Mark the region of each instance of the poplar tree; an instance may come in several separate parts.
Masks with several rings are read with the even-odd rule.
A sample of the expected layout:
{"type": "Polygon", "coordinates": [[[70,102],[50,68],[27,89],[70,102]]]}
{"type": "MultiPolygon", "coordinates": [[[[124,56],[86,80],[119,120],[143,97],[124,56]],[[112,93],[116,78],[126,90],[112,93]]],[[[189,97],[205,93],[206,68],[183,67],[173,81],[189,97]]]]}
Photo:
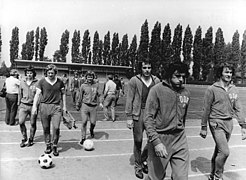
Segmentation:
{"type": "Polygon", "coordinates": [[[98,61],[99,59],[98,64],[101,65],[103,64],[103,56],[102,58],[103,50],[103,41],[101,40],[99,40],[99,44],[98,53],[98,61]]]}
{"type": "Polygon", "coordinates": [[[91,62],[89,60],[89,55],[91,43],[90,40],[90,35],[89,30],[85,30],[83,37],[82,44],[82,52],[81,52],[83,60],[83,63],[87,64],[91,64],[91,62]]]}
{"type": "Polygon", "coordinates": [[[112,65],[117,65],[121,64],[119,62],[118,56],[119,46],[119,37],[118,33],[114,33],[113,36],[111,48],[111,53],[112,65]]]}
{"type": "Polygon", "coordinates": [[[100,60],[99,59],[99,47],[100,49],[99,45],[100,41],[98,32],[96,31],[94,34],[93,42],[92,55],[92,64],[99,64],[100,60]]]}
{"type": "Polygon", "coordinates": [[[161,50],[162,58],[161,63],[164,67],[168,67],[167,66],[171,61],[172,54],[171,39],[171,31],[169,23],[164,27],[164,28],[162,36],[161,50]]]}
{"type": "Polygon", "coordinates": [[[1,62],[1,58],[2,46],[2,39],[1,30],[1,26],[0,28],[0,60],[1,62]]]}
{"type": "Polygon", "coordinates": [[[201,60],[202,73],[202,77],[204,81],[207,80],[208,75],[211,70],[213,58],[213,28],[211,27],[210,26],[205,35],[205,38],[203,40],[203,55],[201,60]]]}
{"type": "Polygon", "coordinates": [[[180,58],[181,53],[182,41],[182,27],[179,23],[175,28],[174,33],[172,44],[173,56],[172,61],[175,62],[181,62],[181,56],[180,58]]]}
{"type": "Polygon", "coordinates": [[[239,35],[238,31],[236,31],[233,36],[232,41],[232,61],[229,63],[233,64],[233,66],[236,71],[236,73],[239,67],[240,61],[240,48],[239,35]]]}
{"type": "Polygon", "coordinates": [[[223,32],[221,28],[218,28],[217,32],[216,33],[215,41],[214,50],[214,63],[215,67],[220,64],[220,63],[225,62],[225,56],[224,52],[225,44],[223,34],[223,32]]]}
{"type": "Polygon", "coordinates": [[[121,52],[122,56],[121,54],[120,64],[118,65],[125,66],[129,66],[128,53],[128,45],[129,47],[128,40],[128,36],[126,33],[122,38],[121,48],[121,52]]]}
{"type": "Polygon", "coordinates": [[[183,46],[182,55],[183,53],[183,62],[188,65],[188,68],[192,59],[191,56],[192,47],[193,39],[193,37],[192,32],[189,26],[189,24],[186,28],[184,35],[183,46]]]}
{"type": "Polygon", "coordinates": [[[19,44],[19,29],[20,28],[16,27],[12,29],[12,36],[10,42],[10,58],[11,66],[13,66],[14,62],[14,60],[18,58],[19,44]]]}
{"type": "Polygon", "coordinates": [[[32,60],[34,55],[34,31],[31,31],[27,33],[26,42],[27,57],[27,60],[32,60]]]}
{"type": "Polygon", "coordinates": [[[39,60],[38,59],[38,54],[40,42],[40,34],[39,27],[37,27],[35,33],[35,56],[34,54],[35,58],[35,61],[39,60]]]}
{"type": "Polygon", "coordinates": [[[111,65],[110,52],[110,34],[109,30],[105,36],[104,36],[103,51],[102,50],[103,64],[106,65],[111,65]]]}
{"type": "Polygon", "coordinates": [[[146,19],[144,23],[141,27],[141,30],[140,41],[138,49],[138,61],[146,61],[146,60],[149,56],[149,37],[148,22],[146,19]]]}
{"type": "Polygon", "coordinates": [[[132,68],[132,72],[135,72],[137,61],[137,37],[138,36],[134,35],[131,42],[129,49],[129,61],[132,68]]]}
{"type": "Polygon", "coordinates": [[[39,60],[42,61],[44,60],[44,56],[45,48],[48,42],[47,32],[44,26],[41,30],[40,35],[40,43],[39,56],[39,60]]]}
{"type": "Polygon", "coordinates": [[[193,76],[195,80],[200,80],[201,61],[202,57],[203,44],[202,39],[202,30],[200,26],[199,26],[196,31],[195,33],[193,47],[193,76]]]}
{"type": "Polygon", "coordinates": [[[80,41],[80,31],[75,30],[73,34],[72,42],[71,55],[71,59],[72,63],[81,63],[80,60],[80,55],[79,57],[80,51],[79,53],[80,41]]]}
{"type": "Polygon", "coordinates": [[[246,64],[246,29],[243,34],[243,38],[241,48],[241,60],[240,58],[241,62],[240,65],[241,65],[240,69],[241,71],[241,75],[242,83],[244,83],[245,72],[246,64]]]}
{"type": "Polygon", "coordinates": [[[69,42],[69,31],[67,30],[66,29],[63,33],[61,38],[60,49],[59,49],[61,57],[61,62],[66,62],[66,55],[68,54],[69,48],[68,46],[69,42]]]}
{"type": "Polygon", "coordinates": [[[152,70],[154,72],[158,72],[158,67],[160,66],[161,60],[161,24],[158,22],[157,21],[151,33],[151,38],[149,48],[149,53],[150,59],[153,65],[152,70]]]}

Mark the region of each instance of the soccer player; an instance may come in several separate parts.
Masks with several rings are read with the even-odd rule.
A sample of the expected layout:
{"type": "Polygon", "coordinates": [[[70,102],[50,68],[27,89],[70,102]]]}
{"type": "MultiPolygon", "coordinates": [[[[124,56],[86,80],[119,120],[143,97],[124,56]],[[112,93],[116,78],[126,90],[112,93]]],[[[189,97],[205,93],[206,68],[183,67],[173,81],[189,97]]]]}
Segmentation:
{"type": "Polygon", "coordinates": [[[129,129],[133,129],[134,149],[133,151],[135,159],[135,174],[137,178],[143,179],[143,172],[148,174],[148,169],[146,159],[147,161],[148,154],[147,152],[148,148],[147,143],[142,152],[142,146],[144,126],[143,119],[147,97],[150,90],[153,86],[161,81],[155,76],[151,74],[151,64],[149,60],[145,62],[139,62],[139,69],[141,73],[131,78],[128,84],[128,89],[126,103],[125,112],[127,116],[127,126],[129,129]]]}
{"type": "Polygon", "coordinates": [[[22,80],[21,81],[19,89],[18,99],[19,111],[19,120],[20,130],[22,134],[23,138],[20,144],[21,148],[26,146],[26,141],[28,140],[27,147],[31,146],[34,144],[33,142],[36,130],[36,126],[37,114],[31,115],[34,97],[36,92],[36,88],[38,80],[34,77],[36,77],[36,72],[33,66],[29,65],[31,66],[27,67],[24,71],[26,78],[22,80]],[[25,124],[26,119],[29,114],[31,127],[30,130],[30,135],[29,139],[27,139],[27,130],[25,124]]]}
{"type": "Polygon", "coordinates": [[[67,111],[66,106],[66,99],[65,88],[64,84],[60,78],[57,78],[57,69],[55,65],[51,64],[50,64],[46,67],[45,72],[45,77],[39,80],[37,87],[32,110],[32,114],[37,114],[37,108],[38,100],[41,94],[40,105],[40,115],[43,128],[44,135],[44,139],[46,144],[46,149],[44,153],[49,154],[53,151],[54,156],[59,156],[59,153],[57,147],[59,139],[60,131],[60,124],[62,117],[62,113],[65,112],[67,111]],[[52,122],[53,132],[53,142],[51,142],[51,137],[50,130],[51,124],[52,122]],[[61,102],[62,100],[63,104],[61,106],[61,102]],[[53,144],[53,149],[52,147],[53,144]],[[62,111],[63,108],[63,112],[62,111]]]}
{"type": "Polygon", "coordinates": [[[115,96],[116,96],[115,104],[117,107],[118,99],[119,101],[120,92],[122,89],[122,85],[120,79],[119,79],[117,74],[114,75],[114,80],[113,80],[116,85],[116,92],[115,96]]]}
{"type": "Polygon", "coordinates": [[[242,129],[242,140],[246,139],[246,124],[245,119],[242,115],[242,107],[239,98],[238,90],[236,88],[232,83],[232,77],[234,73],[234,69],[230,64],[226,63],[222,63],[218,68],[216,74],[218,81],[212,85],[206,90],[204,100],[204,110],[202,118],[200,136],[205,139],[207,135],[207,125],[208,123],[213,138],[215,142],[215,149],[211,161],[211,173],[208,180],[223,180],[223,172],[225,163],[229,155],[229,149],[228,142],[230,138],[233,128],[233,117],[236,117],[242,129]]]}
{"type": "Polygon", "coordinates": [[[162,82],[154,86],[150,91],[146,102],[144,122],[146,129],[149,142],[148,157],[148,166],[149,170],[147,179],[154,180],[161,180],[165,178],[167,166],[169,162],[172,170],[171,179],[176,180],[188,180],[189,153],[187,140],[185,132],[185,123],[188,105],[189,104],[190,94],[188,90],[183,85],[185,79],[188,75],[188,66],[182,63],[173,63],[167,68],[165,76],[162,82]]]}
{"type": "Polygon", "coordinates": [[[97,115],[97,109],[99,94],[98,89],[99,91],[99,84],[94,81],[95,74],[91,71],[87,71],[87,73],[85,75],[86,80],[85,83],[83,83],[79,89],[78,98],[78,102],[77,100],[76,107],[77,111],[79,111],[81,107],[81,115],[82,119],[81,134],[82,137],[80,143],[82,146],[83,144],[86,139],[86,135],[87,121],[90,120],[90,132],[91,138],[94,138],[94,129],[96,125],[97,115]]]}

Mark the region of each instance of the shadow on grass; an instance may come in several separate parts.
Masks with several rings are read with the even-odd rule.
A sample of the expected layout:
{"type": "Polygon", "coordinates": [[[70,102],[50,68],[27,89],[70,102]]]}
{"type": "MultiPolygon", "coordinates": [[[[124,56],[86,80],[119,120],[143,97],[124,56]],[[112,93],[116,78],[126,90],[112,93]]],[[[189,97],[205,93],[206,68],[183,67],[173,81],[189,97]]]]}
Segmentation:
{"type": "Polygon", "coordinates": [[[211,167],[209,166],[211,166],[210,163],[211,161],[209,159],[202,157],[197,157],[197,158],[191,161],[191,171],[196,172],[200,171],[201,173],[205,174],[209,174],[210,172],[211,167]]]}

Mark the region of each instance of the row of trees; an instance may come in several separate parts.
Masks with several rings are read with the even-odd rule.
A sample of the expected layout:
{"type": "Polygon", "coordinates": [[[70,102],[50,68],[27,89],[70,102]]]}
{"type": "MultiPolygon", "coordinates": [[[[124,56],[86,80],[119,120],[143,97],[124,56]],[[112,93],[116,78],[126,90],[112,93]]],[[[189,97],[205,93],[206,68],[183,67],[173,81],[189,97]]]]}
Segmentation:
{"type": "MultiPolygon", "coordinates": [[[[151,37],[149,33],[148,21],[146,19],[141,28],[141,33],[139,43],[137,46],[137,36],[134,35],[130,44],[128,42],[128,34],[123,35],[122,39],[120,42],[118,33],[113,33],[112,38],[109,30],[102,40],[99,36],[99,33],[96,31],[93,36],[93,40],[91,40],[89,29],[84,32],[82,40],[79,29],[74,31],[71,41],[71,61],[74,63],[78,63],[106,65],[131,66],[135,69],[137,62],[146,60],[149,56],[154,65],[153,72],[158,73],[162,67],[166,67],[168,63],[184,61],[188,66],[193,62],[192,70],[193,72],[193,78],[196,80],[207,80],[210,69],[223,62],[233,63],[235,70],[240,71],[243,78],[246,61],[246,31],[244,32],[241,47],[239,40],[239,34],[237,30],[233,35],[232,42],[225,43],[222,29],[218,28],[215,34],[215,40],[213,43],[213,28],[209,27],[206,32],[204,37],[202,37],[202,28],[199,26],[196,30],[194,36],[188,24],[183,34],[183,27],[179,23],[174,30],[174,34],[173,35],[169,24],[166,25],[161,33],[161,24],[157,21],[151,32],[151,37]]],[[[21,59],[29,60],[36,59],[34,60],[44,61],[48,59],[44,57],[45,48],[48,42],[48,37],[45,27],[40,30],[38,26],[34,35],[34,31],[27,32],[26,38],[26,42],[22,44],[21,59]]],[[[54,62],[66,62],[66,58],[69,51],[69,46],[70,32],[66,29],[61,37],[60,45],[59,49],[54,52],[53,59],[54,62]]],[[[12,37],[10,43],[10,61],[13,62],[13,60],[18,58],[19,42],[18,33],[19,29],[15,27],[12,32],[12,37]]]]}

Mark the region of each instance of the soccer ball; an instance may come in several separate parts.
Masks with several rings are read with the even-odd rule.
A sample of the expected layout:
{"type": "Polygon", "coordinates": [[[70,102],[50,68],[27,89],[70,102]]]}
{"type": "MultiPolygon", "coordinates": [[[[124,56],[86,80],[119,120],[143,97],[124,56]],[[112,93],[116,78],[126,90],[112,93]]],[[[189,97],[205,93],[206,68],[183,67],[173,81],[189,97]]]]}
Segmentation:
{"type": "Polygon", "coordinates": [[[46,169],[51,167],[52,163],[52,159],[51,155],[47,154],[43,154],[39,157],[38,162],[39,164],[41,168],[42,168],[46,169]]]}
{"type": "Polygon", "coordinates": [[[86,139],[83,144],[84,149],[88,151],[95,149],[94,148],[94,144],[92,140],[88,139],[86,139]]]}

